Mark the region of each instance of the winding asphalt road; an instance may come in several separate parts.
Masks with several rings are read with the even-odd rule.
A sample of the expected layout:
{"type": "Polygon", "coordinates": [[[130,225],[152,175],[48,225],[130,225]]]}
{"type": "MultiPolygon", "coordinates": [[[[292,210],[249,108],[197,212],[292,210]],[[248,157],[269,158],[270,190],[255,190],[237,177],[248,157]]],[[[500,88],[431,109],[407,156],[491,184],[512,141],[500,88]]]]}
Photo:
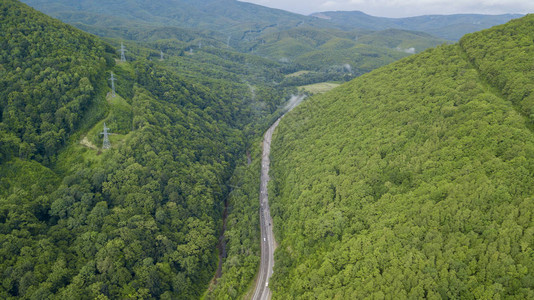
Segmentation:
{"type": "MultiPolygon", "coordinates": [[[[269,180],[270,149],[273,133],[284,114],[267,130],[264,136],[263,145],[262,162],[260,184],[260,216],[261,238],[261,257],[259,273],[252,300],[267,300],[271,299],[271,292],[269,288],[269,280],[273,272],[274,261],[275,241],[272,229],[273,222],[270,213],[270,209],[268,201],[268,193],[267,188],[269,180]]],[[[286,106],[286,112],[290,111],[306,98],[306,95],[293,95],[286,106]]]]}
{"type": "Polygon", "coordinates": [[[272,227],[272,219],[270,215],[270,210],[268,200],[267,186],[269,181],[269,167],[270,161],[269,156],[270,152],[270,148],[273,132],[280,122],[279,118],[266,132],[264,136],[263,145],[262,163],[260,185],[260,216],[261,238],[261,257],[260,270],[253,297],[251,298],[254,300],[266,300],[271,299],[271,292],[268,286],[270,278],[273,272],[274,258],[275,242],[272,227]]]}

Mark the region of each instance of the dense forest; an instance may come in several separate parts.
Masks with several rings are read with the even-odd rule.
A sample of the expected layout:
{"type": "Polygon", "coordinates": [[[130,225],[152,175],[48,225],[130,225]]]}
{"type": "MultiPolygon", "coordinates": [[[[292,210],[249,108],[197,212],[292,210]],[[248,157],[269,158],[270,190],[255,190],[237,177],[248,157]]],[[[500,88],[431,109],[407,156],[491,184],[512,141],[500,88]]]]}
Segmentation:
{"type": "Polygon", "coordinates": [[[95,94],[95,87],[101,80],[106,67],[112,64],[111,53],[115,51],[81,31],[73,31],[71,27],[58,21],[38,16],[31,10],[21,10],[12,1],[2,2],[2,22],[0,22],[0,99],[0,113],[1,117],[0,138],[2,142],[0,163],[8,160],[13,156],[31,159],[47,163],[51,158],[77,128],[84,111],[88,109],[95,94]]]}
{"type": "MultiPolygon", "coordinates": [[[[258,192],[261,154],[259,140],[264,130],[285,111],[285,101],[303,85],[328,81],[343,82],[445,41],[425,33],[398,29],[372,30],[334,26],[332,22],[235,1],[169,0],[162,6],[147,2],[115,1],[25,1],[77,27],[61,23],[15,0],[0,1],[0,275],[0,299],[237,299],[249,296],[260,261],[260,240],[258,192]],[[111,149],[102,149],[104,125],[109,128],[111,149]],[[118,47],[126,46],[126,61],[121,61],[118,47]]],[[[283,120],[273,142],[273,214],[279,247],[272,287],[275,298],[346,298],[365,297],[490,298],[511,296],[533,298],[532,180],[534,144],[533,76],[531,65],[523,63],[533,56],[532,16],[465,37],[456,45],[439,47],[405,59],[349,83],[324,96],[313,97],[283,120]]]]}
{"type": "Polygon", "coordinates": [[[507,21],[514,16],[497,17],[481,15],[472,17],[445,16],[437,22],[431,17],[413,20],[406,18],[396,20],[367,16],[354,24],[345,20],[338,22],[335,16],[329,20],[296,14],[238,1],[206,1],[170,0],[158,5],[120,0],[109,3],[109,1],[23,0],[28,4],[48,14],[88,32],[107,37],[121,38],[141,42],[177,39],[186,43],[183,48],[185,52],[213,46],[217,50],[226,48],[263,57],[283,65],[283,69],[289,73],[304,70],[310,71],[304,76],[294,76],[281,82],[283,86],[299,86],[328,81],[344,82],[401,58],[449,41],[420,31],[438,27],[447,32],[459,30],[470,32],[507,21]],[[479,23],[473,29],[467,21],[479,23]]]}
{"type": "MultiPolygon", "coordinates": [[[[197,298],[205,292],[217,268],[217,245],[222,226],[222,213],[227,199],[232,202],[239,192],[230,193],[236,159],[243,160],[246,141],[260,131],[279,113],[278,107],[286,96],[285,91],[262,83],[282,76],[272,64],[262,59],[224,50],[208,49],[190,54],[183,53],[187,45],[165,42],[142,44],[127,43],[127,62],[118,61],[117,40],[102,40],[46,16],[16,1],[1,2],[0,61],[0,143],[1,147],[0,174],[0,298],[44,299],[49,298],[103,299],[134,298],[188,299],[197,298]],[[103,123],[110,127],[112,149],[101,151],[103,123]],[[116,97],[111,97],[109,77],[111,71],[115,74],[116,97]],[[166,53],[164,60],[155,59],[163,49],[166,53]]],[[[247,288],[257,268],[257,255],[236,276],[244,282],[232,288],[239,294],[247,288]]],[[[235,229],[229,231],[228,244],[229,257],[241,251],[232,243],[243,243],[231,236],[235,229]]],[[[245,246],[254,250],[254,235],[245,246]]],[[[258,216],[252,215],[246,226],[253,225],[258,216]]]]}
{"type": "Polygon", "coordinates": [[[228,207],[227,228],[225,234],[226,249],[224,253],[226,257],[222,266],[222,277],[218,279],[214,287],[207,295],[207,299],[244,299],[246,293],[253,285],[260,262],[260,233],[258,212],[260,208],[259,200],[259,189],[260,179],[258,175],[260,171],[261,151],[260,145],[254,143],[251,148],[250,161],[243,160],[236,168],[231,180],[232,190],[228,197],[228,207]]]}
{"type": "Polygon", "coordinates": [[[298,26],[305,22],[309,26],[318,27],[333,26],[324,21],[290,12],[240,1],[226,0],[167,0],[156,3],[152,2],[117,0],[111,2],[103,0],[79,0],[75,2],[67,0],[24,0],[24,2],[41,11],[68,23],[84,24],[91,31],[97,28],[118,32],[125,30],[137,31],[147,26],[182,28],[190,28],[206,32],[213,31],[223,34],[222,40],[226,41],[227,36],[231,35],[234,41],[244,38],[249,38],[264,30],[282,30],[298,26]]]}
{"type": "Polygon", "coordinates": [[[313,28],[298,28],[261,35],[255,42],[249,45],[257,54],[285,64],[297,70],[304,70],[309,71],[304,75],[291,77],[284,80],[281,85],[303,85],[328,81],[337,81],[344,82],[399,59],[424,50],[448,42],[421,32],[413,32],[401,30],[387,30],[379,31],[359,30],[345,31],[333,29],[313,28]]]}
{"type": "Polygon", "coordinates": [[[270,189],[275,231],[279,246],[275,255],[276,265],[271,285],[275,299],[356,299],[360,298],[497,299],[507,298],[530,299],[534,297],[534,138],[532,123],[533,70],[531,61],[534,56],[534,16],[530,15],[500,26],[464,37],[459,44],[441,46],[401,60],[362,76],[323,95],[310,98],[285,117],[275,133],[271,156],[273,184],[270,189]]]}

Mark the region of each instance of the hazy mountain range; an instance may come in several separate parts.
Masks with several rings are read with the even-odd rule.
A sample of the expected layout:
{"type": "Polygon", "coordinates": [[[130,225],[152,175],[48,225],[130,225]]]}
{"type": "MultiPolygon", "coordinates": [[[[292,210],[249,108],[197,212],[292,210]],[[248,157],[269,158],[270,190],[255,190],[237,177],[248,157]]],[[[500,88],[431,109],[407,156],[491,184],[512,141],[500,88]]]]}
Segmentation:
{"type": "Polygon", "coordinates": [[[371,16],[360,11],[331,11],[311,14],[311,16],[331,22],[331,23],[347,29],[358,28],[362,28],[374,30],[380,30],[390,28],[421,31],[449,40],[457,40],[465,34],[476,31],[507,22],[512,19],[521,17],[523,15],[517,14],[489,15],[477,14],[430,15],[419,16],[403,18],[391,18],[371,16]]]}
{"type": "Polygon", "coordinates": [[[382,30],[392,28],[425,32],[448,40],[457,40],[464,34],[500,24],[521,16],[516,14],[498,15],[454,15],[422,16],[406,18],[388,18],[371,16],[359,11],[345,12],[322,12],[306,16],[253,4],[232,0],[205,0],[201,1],[183,0],[139,1],[115,0],[111,1],[97,0],[93,1],[85,0],[72,1],[64,0],[25,0],[24,2],[54,17],[77,26],[85,25],[84,29],[93,32],[102,27],[124,31],[126,27],[155,26],[170,26],[215,31],[225,35],[220,40],[226,40],[228,34],[234,40],[254,39],[258,35],[297,27],[336,28],[345,30],[360,29],[382,30]]]}

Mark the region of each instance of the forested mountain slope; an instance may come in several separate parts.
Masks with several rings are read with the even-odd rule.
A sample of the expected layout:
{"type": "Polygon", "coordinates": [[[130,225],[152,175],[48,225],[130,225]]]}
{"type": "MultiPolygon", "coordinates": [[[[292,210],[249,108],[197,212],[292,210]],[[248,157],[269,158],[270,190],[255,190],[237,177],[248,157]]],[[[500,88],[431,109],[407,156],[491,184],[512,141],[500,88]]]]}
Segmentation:
{"type": "Polygon", "coordinates": [[[0,24],[0,99],[0,109],[1,121],[0,134],[2,141],[0,164],[14,155],[25,158],[35,158],[40,161],[48,161],[51,155],[57,151],[65,141],[77,128],[84,111],[88,109],[95,94],[94,87],[107,75],[103,72],[112,62],[113,50],[82,31],[73,31],[71,27],[58,21],[45,18],[29,9],[22,9],[12,1],[2,2],[2,20],[0,24]]]}
{"type": "Polygon", "coordinates": [[[292,84],[296,82],[303,84],[332,80],[348,80],[404,57],[447,42],[446,40],[440,39],[421,32],[413,32],[401,30],[390,30],[376,31],[362,30],[344,31],[336,29],[320,28],[303,28],[299,27],[288,30],[261,35],[255,43],[251,46],[258,55],[278,61],[294,64],[296,69],[310,71],[304,76],[300,76],[287,79],[283,84],[292,84]]]}
{"type": "Polygon", "coordinates": [[[406,56],[443,43],[448,41],[418,32],[399,30],[383,30],[375,31],[356,29],[340,30],[336,24],[312,17],[295,14],[279,10],[233,0],[216,0],[202,1],[174,0],[158,1],[157,4],[146,2],[134,2],[121,0],[105,1],[24,0],[30,5],[81,29],[105,37],[119,38],[141,42],[156,42],[166,40],[167,44],[174,43],[185,51],[193,51],[210,48],[227,49],[261,56],[283,65],[284,70],[289,74],[299,71],[309,71],[306,76],[297,76],[285,81],[282,86],[300,85],[326,81],[346,81],[381,66],[406,56]]]}
{"type": "MultiPolygon", "coordinates": [[[[117,49],[99,39],[44,15],[15,0],[0,1],[0,150],[0,299],[31,298],[115,299],[134,298],[187,299],[200,297],[215,274],[217,262],[216,247],[222,224],[222,212],[229,188],[226,183],[232,174],[237,156],[243,152],[247,131],[254,131],[254,119],[263,114],[268,118],[284,98],[282,92],[259,83],[280,76],[277,71],[260,69],[261,59],[217,50],[188,54],[168,48],[163,62],[156,59],[160,49],[149,49],[128,43],[127,62],[119,62],[117,49]],[[112,133],[110,150],[101,150],[104,121],[112,133]],[[111,70],[115,75],[117,96],[112,98],[109,79],[111,70]],[[257,68],[253,71],[245,62],[254,62],[257,68]],[[212,61],[218,61],[218,67],[209,67],[212,61]],[[241,80],[249,74],[250,83],[241,80]],[[256,99],[255,93],[263,95],[262,100],[256,99]]],[[[166,46],[164,42],[147,46],[166,46]]]]}
{"type": "Polygon", "coordinates": [[[273,141],[271,158],[273,185],[270,190],[275,230],[279,245],[275,258],[276,264],[271,287],[276,299],[307,299],[414,298],[493,299],[510,297],[529,299],[534,297],[534,137],[531,118],[534,70],[531,61],[534,56],[534,16],[529,16],[463,38],[460,44],[438,47],[378,69],[329,92],[306,101],[282,119],[273,141]]]}
{"type": "Polygon", "coordinates": [[[181,27],[199,30],[210,30],[222,33],[221,40],[225,42],[229,34],[234,42],[252,38],[263,31],[286,29],[301,25],[305,23],[309,26],[332,26],[322,20],[254,4],[232,0],[169,0],[153,2],[116,0],[112,1],[99,0],[95,1],[41,0],[24,0],[30,5],[67,23],[82,24],[87,25],[86,29],[92,32],[91,27],[97,28],[103,25],[108,28],[123,28],[141,27],[149,25],[181,27]]]}
{"type": "Polygon", "coordinates": [[[314,16],[328,21],[346,29],[353,28],[358,28],[374,30],[395,29],[422,31],[444,39],[453,40],[457,40],[465,34],[488,28],[497,25],[504,23],[512,19],[521,17],[523,15],[515,14],[492,15],[470,14],[432,15],[426,15],[413,17],[399,18],[375,17],[359,11],[330,11],[311,14],[314,16]]]}

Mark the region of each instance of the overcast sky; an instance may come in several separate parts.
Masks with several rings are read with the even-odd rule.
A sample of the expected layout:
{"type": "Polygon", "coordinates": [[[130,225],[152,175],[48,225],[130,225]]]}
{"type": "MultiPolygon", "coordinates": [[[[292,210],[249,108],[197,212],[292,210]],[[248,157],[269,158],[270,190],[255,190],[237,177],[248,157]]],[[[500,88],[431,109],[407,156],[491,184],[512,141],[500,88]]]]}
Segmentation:
{"type": "Polygon", "coordinates": [[[521,13],[525,14],[534,12],[534,0],[240,0],[274,8],[277,8],[306,15],[315,12],[342,10],[347,11],[358,10],[374,16],[397,17],[401,17],[414,16],[428,14],[445,14],[468,13],[493,14],[514,13],[521,13]]]}

